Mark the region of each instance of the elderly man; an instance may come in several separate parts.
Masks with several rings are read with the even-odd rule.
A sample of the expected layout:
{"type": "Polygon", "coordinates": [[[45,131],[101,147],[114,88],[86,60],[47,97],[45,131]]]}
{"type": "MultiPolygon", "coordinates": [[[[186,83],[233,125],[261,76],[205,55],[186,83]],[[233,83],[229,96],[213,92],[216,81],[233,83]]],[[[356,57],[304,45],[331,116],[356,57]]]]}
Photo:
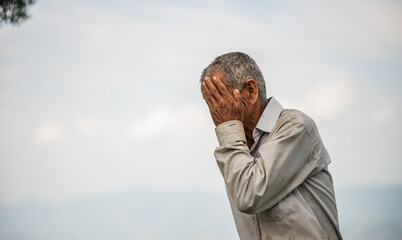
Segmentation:
{"type": "Polygon", "coordinates": [[[292,239],[342,239],[339,229],[334,191],[332,179],[327,167],[330,162],[330,158],[319,135],[316,125],[310,117],[297,110],[284,109],[274,97],[266,99],[266,87],[261,71],[254,61],[247,54],[237,52],[220,55],[202,72],[201,83],[202,92],[216,127],[215,131],[220,145],[215,151],[215,157],[223,177],[240,239],[245,240],[292,239]]]}

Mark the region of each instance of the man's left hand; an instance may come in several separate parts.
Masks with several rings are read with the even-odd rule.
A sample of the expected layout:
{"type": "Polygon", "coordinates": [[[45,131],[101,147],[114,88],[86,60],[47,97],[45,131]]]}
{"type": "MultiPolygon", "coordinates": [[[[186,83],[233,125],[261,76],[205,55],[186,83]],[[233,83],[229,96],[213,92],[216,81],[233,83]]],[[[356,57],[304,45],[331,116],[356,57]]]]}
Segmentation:
{"type": "Polygon", "coordinates": [[[221,80],[215,76],[211,80],[209,77],[205,77],[204,81],[202,83],[202,90],[203,96],[205,100],[209,107],[210,112],[213,120],[216,126],[224,122],[231,120],[239,120],[243,122],[245,117],[246,111],[246,104],[244,104],[244,100],[238,89],[234,89],[233,96],[228,90],[221,80]]]}

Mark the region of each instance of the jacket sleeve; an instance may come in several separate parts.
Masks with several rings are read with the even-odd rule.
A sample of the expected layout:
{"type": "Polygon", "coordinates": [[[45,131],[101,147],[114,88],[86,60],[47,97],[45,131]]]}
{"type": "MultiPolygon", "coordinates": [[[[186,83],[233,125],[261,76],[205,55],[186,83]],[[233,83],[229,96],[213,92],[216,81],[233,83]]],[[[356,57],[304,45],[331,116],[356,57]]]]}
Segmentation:
{"type": "Polygon", "coordinates": [[[312,157],[314,151],[311,137],[308,133],[304,124],[290,119],[282,124],[275,132],[269,133],[272,135],[260,148],[256,157],[251,156],[249,149],[246,144],[246,140],[243,126],[241,121],[231,121],[223,123],[216,128],[216,132],[220,146],[215,149],[215,157],[228,189],[229,193],[237,207],[241,212],[248,213],[258,213],[267,210],[273,206],[304,181],[311,173],[319,168],[318,160],[312,157]]]}

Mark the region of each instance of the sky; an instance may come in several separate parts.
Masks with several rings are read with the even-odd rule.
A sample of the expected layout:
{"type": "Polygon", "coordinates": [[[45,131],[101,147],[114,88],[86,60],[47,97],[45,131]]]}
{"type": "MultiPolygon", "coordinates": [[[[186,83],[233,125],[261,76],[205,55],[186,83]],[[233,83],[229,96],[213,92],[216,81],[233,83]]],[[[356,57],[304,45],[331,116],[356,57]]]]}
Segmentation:
{"type": "Polygon", "coordinates": [[[402,2],[390,0],[382,1],[243,1],[206,0],[190,1],[53,1],[39,0],[29,10],[31,18],[19,26],[1,26],[0,31],[0,204],[10,204],[34,201],[49,203],[68,202],[102,194],[140,189],[172,190],[195,189],[221,195],[225,194],[223,181],[213,155],[214,148],[218,145],[214,131],[214,126],[200,92],[199,78],[203,69],[216,57],[226,52],[239,51],[249,54],[261,68],[267,85],[267,96],[274,96],[284,107],[302,110],[315,120],[324,143],[332,159],[329,169],[332,174],[336,189],[358,186],[402,186],[402,153],[400,149],[402,136],[402,27],[402,2]]]}

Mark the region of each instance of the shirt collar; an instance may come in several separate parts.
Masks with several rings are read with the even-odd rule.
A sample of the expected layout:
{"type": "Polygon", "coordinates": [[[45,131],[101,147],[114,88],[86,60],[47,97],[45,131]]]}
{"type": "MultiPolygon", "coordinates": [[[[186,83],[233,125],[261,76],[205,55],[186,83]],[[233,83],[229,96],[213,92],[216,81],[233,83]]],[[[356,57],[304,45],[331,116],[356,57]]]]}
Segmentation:
{"type": "Polygon", "coordinates": [[[282,105],[273,97],[271,97],[268,104],[265,108],[253,132],[257,129],[265,132],[270,133],[276,124],[277,121],[283,109],[282,105]]]}

